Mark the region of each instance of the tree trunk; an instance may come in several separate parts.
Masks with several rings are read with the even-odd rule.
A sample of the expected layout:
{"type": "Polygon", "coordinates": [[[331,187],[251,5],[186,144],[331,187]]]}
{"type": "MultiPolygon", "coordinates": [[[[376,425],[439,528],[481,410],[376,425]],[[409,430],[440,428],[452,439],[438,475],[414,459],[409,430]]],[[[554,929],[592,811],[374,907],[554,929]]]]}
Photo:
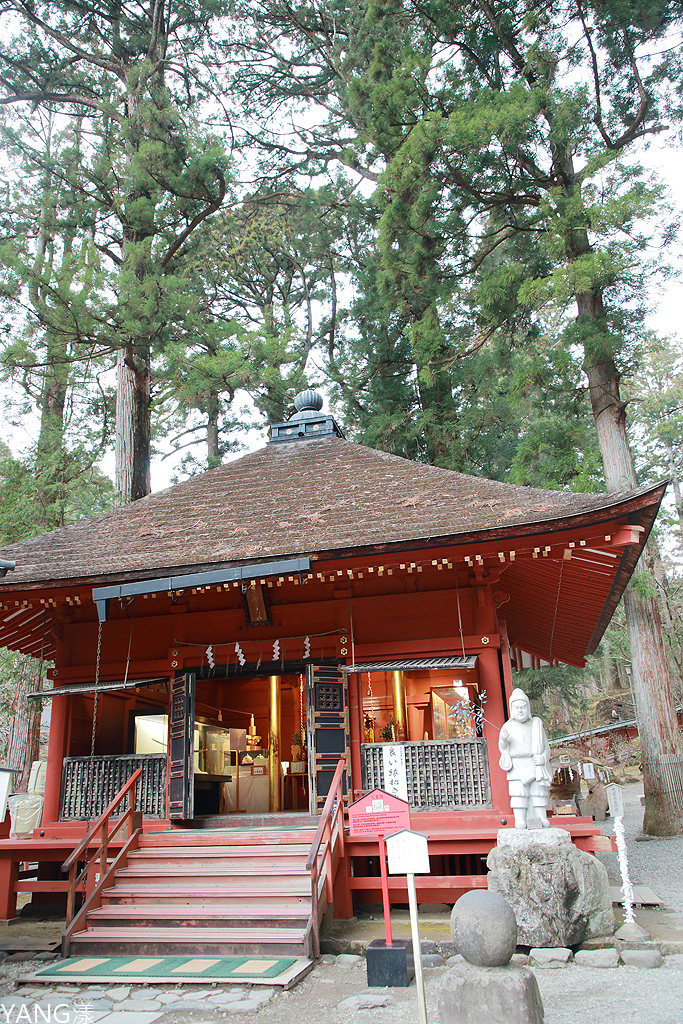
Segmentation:
{"type": "Polygon", "coordinates": [[[220,409],[217,396],[212,396],[207,403],[207,464],[209,469],[213,468],[221,464],[221,457],[219,441],[219,417],[220,409]]]}
{"type": "Polygon", "coordinates": [[[149,358],[135,359],[132,346],[119,350],[117,357],[116,447],[115,452],[115,488],[125,501],[134,501],[151,492],[151,462],[150,457],[151,415],[149,358]]]}
{"type": "MultiPolygon", "coordinates": [[[[664,644],[661,619],[656,597],[631,582],[624,595],[624,605],[631,650],[632,678],[643,757],[643,775],[645,794],[644,832],[656,835],[680,834],[683,830],[683,740],[679,729],[673,698],[673,682],[664,644]]],[[[613,359],[607,357],[592,359],[588,349],[584,364],[589,383],[590,398],[598,436],[608,491],[618,491],[637,486],[633,456],[627,439],[625,409],[619,394],[620,376],[613,359]]],[[[576,296],[580,316],[595,316],[602,307],[601,297],[576,296]]],[[[654,576],[652,557],[645,549],[639,563],[639,571],[654,576]]]]}
{"type": "Polygon", "coordinates": [[[40,726],[42,708],[40,701],[28,701],[26,696],[30,691],[42,689],[42,680],[41,663],[26,655],[22,660],[13,700],[13,716],[10,727],[6,756],[7,767],[21,769],[21,774],[14,777],[14,791],[26,792],[32,764],[39,756],[40,726]]]}

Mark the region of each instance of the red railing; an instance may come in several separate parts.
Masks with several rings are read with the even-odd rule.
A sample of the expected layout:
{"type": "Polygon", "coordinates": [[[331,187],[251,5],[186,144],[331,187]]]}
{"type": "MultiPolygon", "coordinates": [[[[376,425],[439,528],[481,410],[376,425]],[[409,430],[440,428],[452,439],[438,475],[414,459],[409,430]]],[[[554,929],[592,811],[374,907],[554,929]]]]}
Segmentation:
{"type": "Polygon", "coordinates": [[[325,905],[333,903],[334,872],[344,852],[344,833],[343,776],[347,767],[346,761],[342,759],[338,762],[306,863],[306,869],[310,871],[312,904],[310,932],[310,954],[316,959],[320,954],[320,921],[325,905]],[[324,856],[320,857],[320,849],[324,842],[325,846],[324,856]],[[320,899],[323,892],[325,899],[323,904],[320,899]]]}
{"type": "Polygon", "coordinates": [[[100,905],[102,891],[116,868],[132,849],[137,848],[142,828],[142,812],[135,810],[135,790],[143,771],[139,767],[123,786],[102,814],[91,831],[86,834],[63,864],[62,871],[70,873],[67,896],[66,927],[62,937],[62,957],[68,957],[73,933],[84,928],[87,912],[100,905]],[[77,913],[75,913],[75,902],[79,885],[83,884],[84,894],[87,890],[88,871],[99,859],[99,878],[77,913]],[[112,862],[108,863],[109,844],[114,836],[130,821],[130,834],[112,862]],[[109,832],[109,820],[113,813],[128,795],[130,804],[109,832]],[[91,856],[88,849],[99,830],[101,834],[100,845],[91,856]],[[82,870],[78,871],[79,861],[85,861],[82,870]]]}

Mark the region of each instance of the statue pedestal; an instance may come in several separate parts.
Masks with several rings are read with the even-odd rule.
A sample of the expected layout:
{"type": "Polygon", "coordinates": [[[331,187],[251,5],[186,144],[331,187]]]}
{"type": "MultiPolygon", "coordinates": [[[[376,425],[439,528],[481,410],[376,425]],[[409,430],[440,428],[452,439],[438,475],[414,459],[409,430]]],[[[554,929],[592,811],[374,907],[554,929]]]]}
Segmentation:
{"type": "Polygon", "coordinates": [[[614,934],[614,922],[611,894],[606,869],[595,857],[577,849],[565,829],[551,827],[543,830],[501,829],[497,835],[497,845],[488,856],[488,889],[504,897],[513,908],[518,926],[517,944],[535,947],[563,947],[577,945],[590,938],[614,934]]]}

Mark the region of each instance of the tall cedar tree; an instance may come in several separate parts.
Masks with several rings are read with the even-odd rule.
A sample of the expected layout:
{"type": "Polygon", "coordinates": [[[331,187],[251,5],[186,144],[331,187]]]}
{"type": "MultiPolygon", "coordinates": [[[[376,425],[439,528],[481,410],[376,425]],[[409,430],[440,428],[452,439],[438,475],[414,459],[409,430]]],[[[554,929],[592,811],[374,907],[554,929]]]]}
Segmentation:
{"type": "MultiPolygon", "coordinates": [[[[649,238],[642,228],[660,212],[661,192],[644,180],[634,160],[639,142],[680,121],[677,88],[681,82],[680,5],[669,0],[603,0],[599,3],[491,0],[443,4],[440,0],[370,0],[342,8],[338,3],[289,5],[270,0],[251,12],[254,30],[242,37],[243,52],[252,58],[239,71],[247,93],[299,104],[308,100],[319,105],[320,123],[302,132],[297,147],[322,168],[334,158],[379,183],[380,286],[392,306],[409,318],[407,329],[425,407],[448,419],[453,398],[446,368],[454,355],[447,324],[454,281],[476,281],[473,301],[485,337],[500,327],[510,311],[552,305],[566,312],[565,345],[580,347],[608,490],[621,491],[638,485],[628,437],[621,381],[642,313],[635,305],[645,282],[640,272],[649,238]],[[498,248],[517,236],[534,240],[510,267],[496,259],[498,248]]],[[[624,598],[642,743],[646,798],[644,830],[656,834],[676,833],[683,827],[683,745],[677,723],[658,606],[650,586],[630,586],[624,598]]],[[[444,458],[444,438],[428,437],[428,457],[435,462],[444,458]]],[[[267,144],[293,161],[297,146],[273,137],[267,144]]],[[[643,556],[643,573],[652,573],[653,552],[643,556]]]]}
{"type": "MultiPolygon", "coordinates": [[[[222,14],[221,4],[208,0],[198,4],[113,2],[101,4],[12,0],[5,5],[0,50],[0,105],[20,105],[24,117],[41,105],[81,118],[91,139],[90,171],[84,186],[95,208],[96,244],[115,272],[110,287],[117,297],[105,328],[118,351],[116,487],[127,501],[137,499],[150,491],[151,380],[153,347],[162,343],[178,321],[185,322],[193,313],[193,299],[177,275],[187,242],[196,228],[221,207],[227,191],[227,160],[222,146],[208,133],[199,134],[192,111],[215,89],[214,70],[219,61],[209,42],[212,22],[222,14]]],[[[74,213],[80,229],[92,226],[93,210],[85,224],[82,204],[74,213]]]]}

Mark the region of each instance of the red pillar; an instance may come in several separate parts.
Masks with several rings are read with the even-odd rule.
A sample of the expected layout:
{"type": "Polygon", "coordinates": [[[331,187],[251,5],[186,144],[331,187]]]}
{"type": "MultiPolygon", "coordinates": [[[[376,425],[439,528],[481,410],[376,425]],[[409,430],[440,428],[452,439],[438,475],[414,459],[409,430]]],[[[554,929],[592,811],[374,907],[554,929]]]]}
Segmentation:
{"type": "Polygon", "coordinates": [[[43,826],[58,822],[62,778],[63,758],[64,758],[69,698],[65,696],[61,697],[54,696],[52,700],[52,708],[49,737],[44,799],[42,820],[43,826]]]}
{"type": "Polygon", "coordinates": [[[12,859],[11,850],[4,850],[0,856],[0,918],[5,920],[16,917],[16,907],[17,895],[15,888],[18,877],[19,863],[12,859]]]}

